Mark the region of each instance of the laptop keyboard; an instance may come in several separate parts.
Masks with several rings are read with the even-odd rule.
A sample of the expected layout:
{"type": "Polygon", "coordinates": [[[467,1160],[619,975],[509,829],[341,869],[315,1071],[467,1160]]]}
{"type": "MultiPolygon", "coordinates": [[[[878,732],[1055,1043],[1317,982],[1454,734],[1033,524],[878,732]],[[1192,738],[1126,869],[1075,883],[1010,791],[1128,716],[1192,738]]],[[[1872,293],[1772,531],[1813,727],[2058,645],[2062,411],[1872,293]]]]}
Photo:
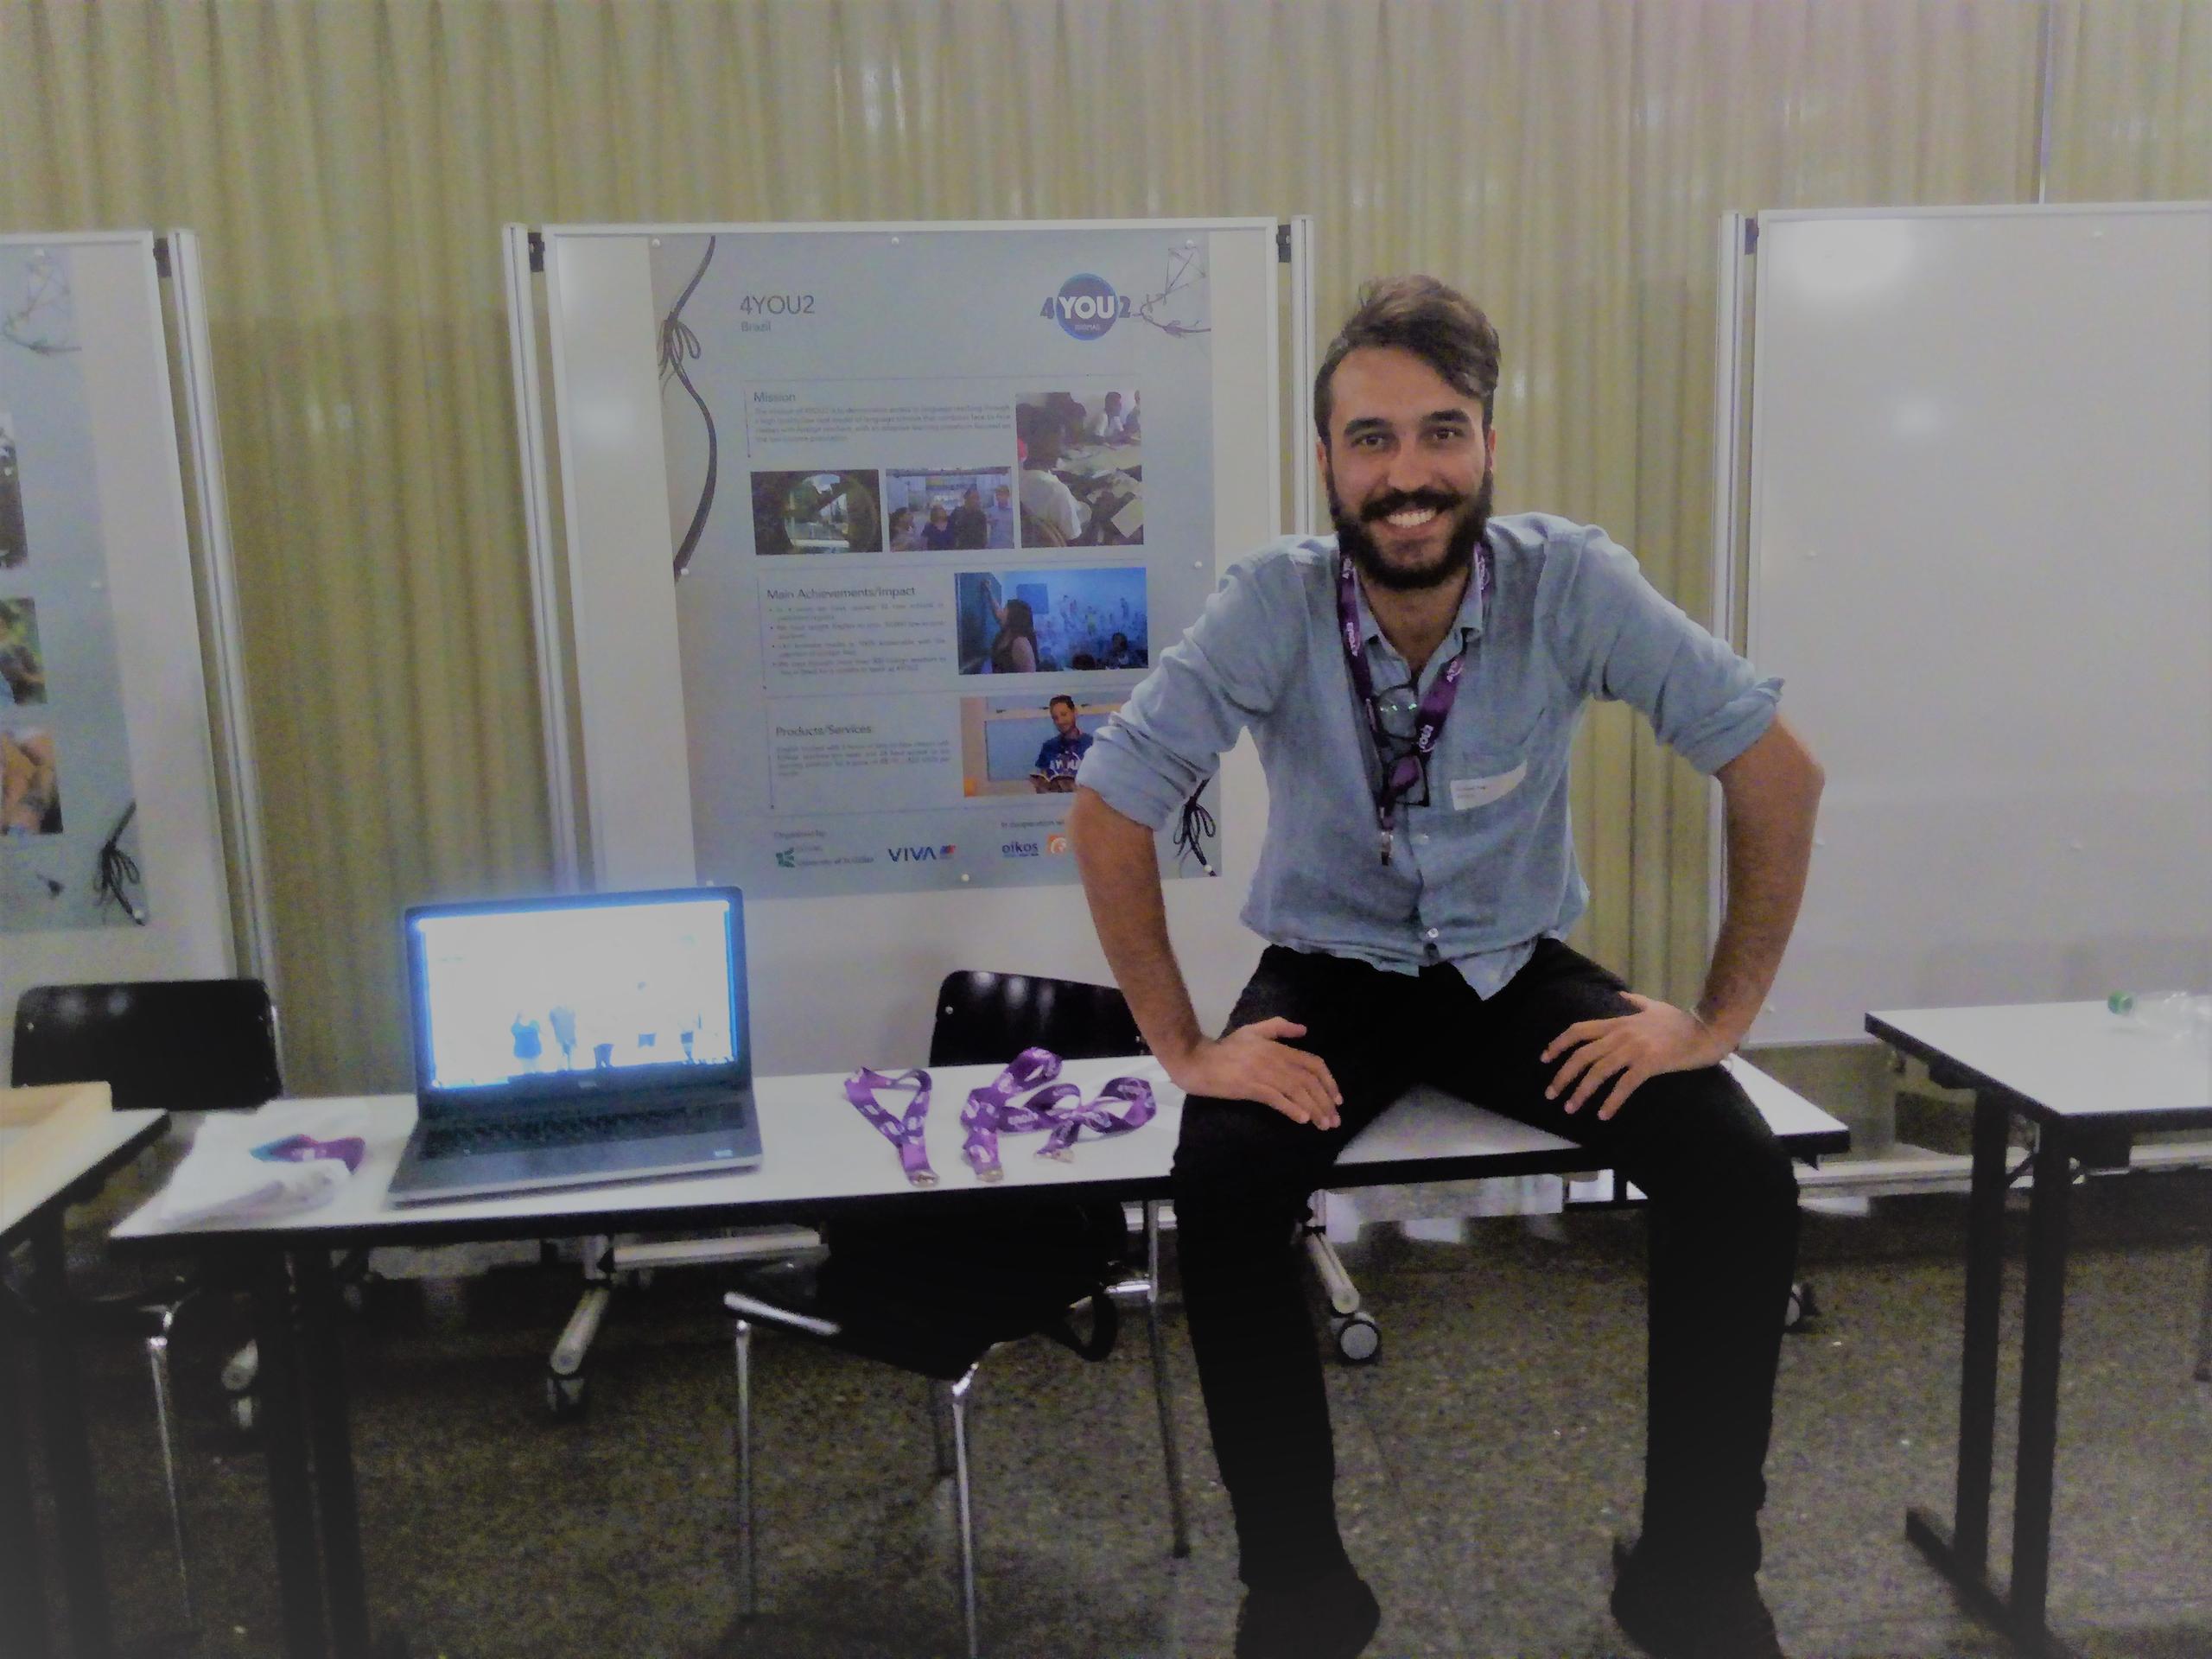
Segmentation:
{"type": "Polygon", "coordinates": [[[424,1139],[423,1154],[433,1159],[488,1153],[537,1150],[593,1143],[615,1138],[632,1140],[679,1134],[716,1127],[733,1122],[728,1102],[626,1107],[622,1109],[445,1125],[429,1130],[424,1139]]]}

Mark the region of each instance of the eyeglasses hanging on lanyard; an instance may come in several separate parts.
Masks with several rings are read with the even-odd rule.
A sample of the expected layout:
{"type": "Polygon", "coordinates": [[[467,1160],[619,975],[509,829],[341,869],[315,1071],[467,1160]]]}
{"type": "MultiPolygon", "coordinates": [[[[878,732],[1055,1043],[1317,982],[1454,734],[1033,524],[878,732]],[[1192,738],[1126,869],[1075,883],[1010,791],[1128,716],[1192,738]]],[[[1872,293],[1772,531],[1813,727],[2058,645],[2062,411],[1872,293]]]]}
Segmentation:
{"type": "MultiPolygon", "coordinates": [[[[1340,554],[1337,597],[1340,639],[1353,686],[1362,702],[1382,773],[1375,796],[1381,864],[1388,866],[1392,861],[1398,804],[1424,779],[1427,761],[1454,702],[1466,662],[1464,651],[1449,660],[1409,712],[1405,705],[1412,688],[1399,688],[1378,698],[1365,655],[1358,619],[1355,567],[1350,555],[1340,554]],[[1409,735],[1412,747],[1392,759],[1391,752],[1409,735]],[[1391,731],[1390,727],[1409,725],[1411,730],[1391,731]]],[[[1488,549],[1480,549],[1471,578],[1475,586],[1477,614],[1484,609],[1491,575],[1488,549]]]]}

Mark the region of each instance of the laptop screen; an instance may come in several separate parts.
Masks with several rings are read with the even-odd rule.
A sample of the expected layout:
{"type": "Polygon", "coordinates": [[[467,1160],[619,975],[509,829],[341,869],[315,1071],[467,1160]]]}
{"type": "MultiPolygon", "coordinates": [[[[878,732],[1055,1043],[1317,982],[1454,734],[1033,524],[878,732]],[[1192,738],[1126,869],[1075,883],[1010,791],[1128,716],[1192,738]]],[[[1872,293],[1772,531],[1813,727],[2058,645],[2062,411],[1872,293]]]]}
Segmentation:
{"type": "Polygon", "coordinates": [[[415,1002],[418,1088],[423,1094],[498,1090],[550,1096],[700,1075],[745,1075],[741,926],[734,891],[703,890],[446,907],[410,912],[408,942],[415,1002]]]}

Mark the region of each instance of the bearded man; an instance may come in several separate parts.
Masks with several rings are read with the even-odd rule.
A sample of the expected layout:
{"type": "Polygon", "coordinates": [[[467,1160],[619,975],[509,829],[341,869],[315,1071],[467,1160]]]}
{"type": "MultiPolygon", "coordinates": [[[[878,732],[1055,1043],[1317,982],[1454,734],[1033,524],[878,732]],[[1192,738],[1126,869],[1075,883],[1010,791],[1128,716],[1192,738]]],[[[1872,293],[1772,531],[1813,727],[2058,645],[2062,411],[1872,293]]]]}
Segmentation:
{"type": "Polygon", "coordinates": [[[1100,941],[1152,1051],[1186,1096],[1173,1178],[1182,1285],[1210,1426],[1236,1520],[1244,1594],[1236,1643],[1238,1659],[1351,1659],[1375,1636],[1381,1612],[1339,1539],[1321,1362],[1292,1242],[1306,1202],[1349,1141],[1409,1086],[1422,1081],[1593,1148],[1650,1198],[1649,1436],[1642,1535],[1621,1557],[1611,1607],[1628,1633],[1659,1658],[1780,1655],[1755,1579],[1774,1382],[1795,1256],[1797,1194],[1789,1158],[1720,1063],[1748,1029],[1779,966],[1804,884],[1821,772],[1777,713],[1779,689],[1658,594],[1605,532],[1541,514],[1492,517],[1499,340],[1479,308],[1433,278],[1373,284],[1321,363],[1313,388],[1318,459],[1337,535],[1274,543],[1231,568],[1198,620],[1100,733],[1081,767],[1069,825],[1100,941]],[[1688,1009],[1643,995],[1563,942],[1587,902],[1571,841],[1569,747],[1591,697],[1630,702],[1668,744],[1723,788],[1729,897],[1701,997],[1688,1009]],[[1243,919],[1268,944],[1222,1035],[1201,1031],[1166,932],[1154,837],[1249,727],[1268,779],[1269,824],[1243,919]]]}

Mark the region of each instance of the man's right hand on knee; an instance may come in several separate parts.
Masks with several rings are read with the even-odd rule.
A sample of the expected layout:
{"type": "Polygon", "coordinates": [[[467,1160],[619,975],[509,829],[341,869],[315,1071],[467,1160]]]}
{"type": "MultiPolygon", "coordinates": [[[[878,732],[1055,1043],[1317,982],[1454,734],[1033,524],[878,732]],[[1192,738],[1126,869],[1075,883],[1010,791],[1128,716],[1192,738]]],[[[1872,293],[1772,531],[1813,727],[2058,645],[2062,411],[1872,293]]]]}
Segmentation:
{"type": "Polygon", "coordinates": [[[1289,1046],[1287,1039],[1306,1035],[1306,1027],[1278,1016],[1236,1027],[1220,1039],[1200,1038],[1178,1054],[1157,1054],[1173,1081],[1188,1095],[1253,1101],[1275,1109],[1294,1121],[1328,1130],[1338,1127],[1342,1096],[1325,1064],[1317,1056],[1289,1046]]]}

